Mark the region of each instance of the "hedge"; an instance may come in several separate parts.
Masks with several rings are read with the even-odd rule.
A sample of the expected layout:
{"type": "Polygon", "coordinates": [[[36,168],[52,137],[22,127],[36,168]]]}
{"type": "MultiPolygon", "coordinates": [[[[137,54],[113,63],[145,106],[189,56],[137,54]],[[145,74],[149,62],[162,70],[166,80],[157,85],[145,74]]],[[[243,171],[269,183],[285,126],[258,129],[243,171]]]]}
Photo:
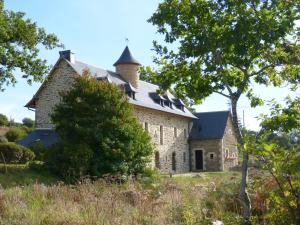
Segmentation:
{"type": "Polygon", "coordinates": [[[34,153],[29,149],[23,146],[16,144],[12,142],[8,142],[4,143],[0,143],[0,162],[4,162],[5,159],[6,164],[7,163],[15,162],[18,163],[25,163],[29,161],[34,159],[35,157],[34,153]]]}

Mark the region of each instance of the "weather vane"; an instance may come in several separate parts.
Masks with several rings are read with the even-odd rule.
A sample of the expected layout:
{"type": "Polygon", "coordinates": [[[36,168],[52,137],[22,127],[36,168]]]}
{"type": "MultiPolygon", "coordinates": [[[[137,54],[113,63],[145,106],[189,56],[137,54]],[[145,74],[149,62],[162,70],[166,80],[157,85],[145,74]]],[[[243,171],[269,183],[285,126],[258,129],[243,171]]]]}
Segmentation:
{"type": "Polygon", "coordinates": [[[125,38],[126,45],[130,44],[129,43],[129,39],[127,38],[125,38]]]}

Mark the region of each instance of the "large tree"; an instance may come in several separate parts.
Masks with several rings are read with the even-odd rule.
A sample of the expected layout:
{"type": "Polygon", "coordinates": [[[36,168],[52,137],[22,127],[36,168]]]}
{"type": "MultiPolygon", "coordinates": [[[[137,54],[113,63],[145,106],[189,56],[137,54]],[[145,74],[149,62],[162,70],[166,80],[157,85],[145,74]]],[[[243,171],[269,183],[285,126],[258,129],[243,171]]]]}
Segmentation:
{"type": "Polygon", "coordinates": [[[150,161],[152,154],[152,146],[150,137],[133,115],[133,109],[126,96],[117,85],[104,81],[100,81],[95,78],[89,76],[89,72],[86,71],[83,76],[75,78],[75,83],[72,89],[67,93],[63,94],[61,103],[56,106],[51,117],[56,129],[61,139],[61,145],[47,151],[48,157],[46,156],[47,163],[60,174],[67,178],[77,178],[83,175],[88,175],[99,176],[107,173],[136,174],[141,173],[150,161]]]}
{"type": "Polygon", "coordinates": [[[242,178],[240,191],[243,204],[244,224],[250,224],[251,203],[247,192],[248,160],[249,156],[247,152],[243,151],[244,140],[240,130],[237,114],[237,104],[242,94],[246,95],[250,100],[253,107],[264,103],[253,91],[250,84],[256,83],[267,86],[271,85],[278,86],[288,81],[298,82],[300,73],[299,58],[299,30],[296,26],[296,22],[299,18],[300,0],[246,0],[242,1],[230,0],[164,0],[149,20],[165,38],[165,45],[154,41],[154,46],[157,56],[154,61],[158,64],[158,68],[154,70],[150,68],[143,70],[143,77],[160,84],[162,89],[173,88],[179,96],[188,98],[198,103],[213,93],[218,93],[230,100],[235,130],[239,144],[240,149],[243,153],[242,178]]]}
{"type": "Polygon", "coordinates": [[[22,73],[24,78],[26,78],[29,84],[33,81],[41,81],[46,73],[47,73],[49,68],[46,61],[39,58],[39,47],[43,46],[47,49],[52,49],[56,47],[62,47],[57,38],[54,34],[47,34],[43,28],[38,27],[36,23],[25,17],[24,12],[15,12],[4,9],[4,0],[0,0],[0,91],[3,91],[5,85],[14,84],[16,83],[16,78],[14,74],[15,70],[19,68],[22,73]]]}

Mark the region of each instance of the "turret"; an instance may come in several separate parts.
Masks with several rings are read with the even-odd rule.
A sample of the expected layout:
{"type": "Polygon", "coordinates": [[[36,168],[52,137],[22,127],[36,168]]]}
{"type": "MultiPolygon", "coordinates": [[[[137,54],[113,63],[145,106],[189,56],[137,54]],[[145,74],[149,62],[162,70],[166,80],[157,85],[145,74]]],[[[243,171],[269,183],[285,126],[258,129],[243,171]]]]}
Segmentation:
{"type": "Polygon", "coordinates": [[[138,88],[139,80],[139,76],[140,76],[139,72],[139,68],[141,64],[133,57],[127,45],[119,59],[114,63],[114,65],[116,68],[116,72],[120,74],[124,80],[125,80],[130,83],[133,87],[137,89],[138,88]]]}

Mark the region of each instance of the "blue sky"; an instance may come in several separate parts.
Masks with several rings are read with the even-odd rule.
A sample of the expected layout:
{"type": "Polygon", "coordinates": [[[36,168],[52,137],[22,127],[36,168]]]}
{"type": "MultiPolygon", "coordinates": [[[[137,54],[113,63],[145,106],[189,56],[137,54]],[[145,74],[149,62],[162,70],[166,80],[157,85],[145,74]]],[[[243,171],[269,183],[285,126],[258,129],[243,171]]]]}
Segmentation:
{"type": "MultiPolygon", "coordinates": [[[[151,24],[147,23],[147,19],[151,16],[161,1],[155,0],[114,0],[108,1],[90,0],[86,1],[80,0],[54,0],[50,1],[32,0],[21,1],[19,0],[8,0],[4,2],[6,9],[25,12],[27,17],[37,22],[38,25],[44,27],[48,32],[52,32],[56,34],[64,45],[66,49],[71,49],[76,53],[75,57],[81,61],[107,69],[114,70],[112,65],[118,58],[126,45],[125,38],[129,38],[129,47],[135,57],[144,65],[152,65],[152,57],[155,53],[151,51],[153,39],[162,41],[162,37],[156,34],[156,29],[151,24]]],[[[2,93],[0,93],[0,112],[5,114],[16,121],[20,121],[25,117],[29,117],[34,118],[34,113],[23,107],[31,98],[41,84],[36,82],[30,87],[17,71],[18,82],[14,87],[10,86],[2,93]]],[[[258,129],[258,123],[255,117],[262,113],[268,113],[268,107],[260,107],[252,110],[246,98],[242,98],[239,107],[240,115],[245,110],[245,118],[246,126],[251,129],[258,129]]],[[[213,95],[206,99],[202,105],[195,107],[199,111],[207,111],[228,110],[227,100],[223,96],[213,95]]],[[[254,91],[266,100],[274,98],[281,100],[288,94],[289,90],[286,88],[269,88],[253,86],[254,91]]],[[[53,50],[41,50],[41,57],[48,60],[49,65],[54,65],[58,57],[59,48],[53,50]]]]}

